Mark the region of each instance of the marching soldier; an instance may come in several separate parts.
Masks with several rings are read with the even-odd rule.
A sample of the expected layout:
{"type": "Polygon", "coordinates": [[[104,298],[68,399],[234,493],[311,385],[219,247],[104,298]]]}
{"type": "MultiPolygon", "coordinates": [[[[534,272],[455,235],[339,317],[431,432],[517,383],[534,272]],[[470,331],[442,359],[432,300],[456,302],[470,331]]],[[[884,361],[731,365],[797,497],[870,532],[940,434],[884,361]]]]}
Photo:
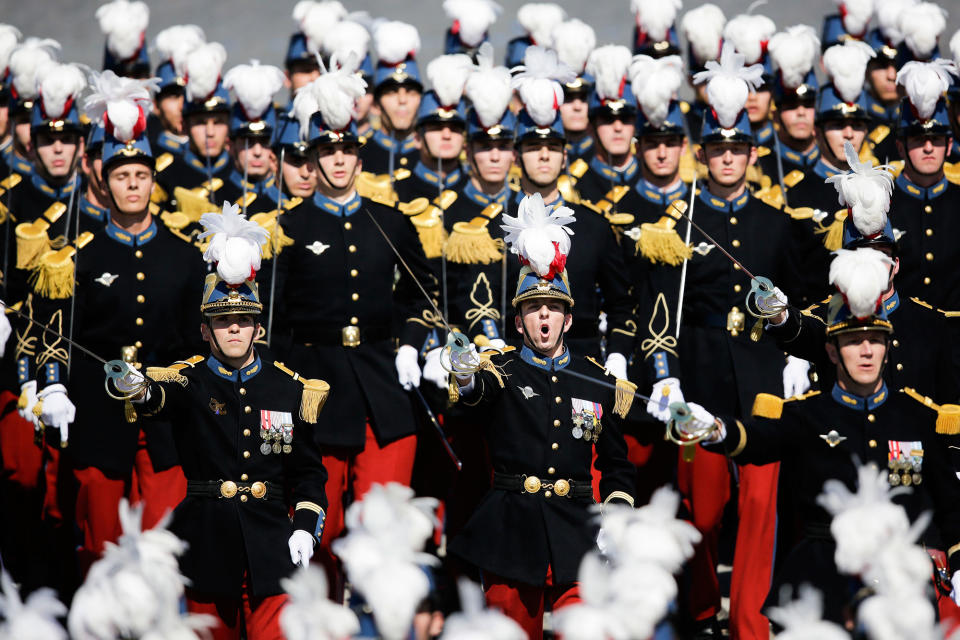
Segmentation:
{"type": "MultiPolygon", "coordinates": [[[[297,198],[304,200],[312,199],[318,185],[318,174],[315,156],[311,154],[309,145],[301,138],[298,120],[287,117],[281,117],[277,119],[278,132],[274,144],[274,154],[278,159],[279,172],[282,176],[283,196],[288,199],[297,198]]],[[[285,208],[293,204],[287,199],[285,208]]]]}
{"type": "MultiPolygon", "coordinates": [[[[887,29],[878,13],[879,26],[868,33],[866,40],[876,54],[868,63],[867,76],[868,89],[867,102],[871,114],[878,123],[878,127],[872,132],[870,142],[874,147],[874,154],[883,164],[897,159],[894,134],[899,118],[900,94],[897,84],[897,72],[902,63],[901,45],[893,44],[886,35],[887,29]]],[[[898,34],[897,39],[903,38],[898,34]]]]}
{"type": "Polygon", "coordinates": [[[565,146],[567,154],[570,174],[574,179],[582,176],[595,152],[594,141],[589,124],[589,101],[593,88],[593,79],[585,70],[590,54],[596,46],[596,37],[593,28],[578,19],[562,22],[553,28],[552,39],[560,61],[568,65],[577,75],[572,81],[563,83],[564,100],[560,107],[560,113],[567,140],[565,146]]]}
{"type": "Polygon", "coordinates": [[[491,0],[446,0],[443,4],[444,11],[452,23],[445,33],[444,44],[444,54],[452,54],[463,53],[475,57],[481,45],[489,40],[489,29],[494,24],[502,9],[499,5],[491,0]]]}
{"type": "Polygon", "coordinates": [[[113,0],[98,7],[95,14],[101,30],[106,37],[102,70],[111,70],[119,76],[137,79],[146,79],[150,77],[150,64],[147,50],[146,31],[149,21],[149,8],[146,3],[139,0],[113,0]]]}
{"type": "Polygon", "coordinates": [[[159,85],[154,97],[154,109],[148,116],[148,134],[151,147],[175,154],[180,154],[188,145],[190,139],[183,127],[186,65],[186,58],[194,49],[206,43],[204,31],[198,25],[176,25],[158,32],[155,41],[155,46],[163,61],[156,68],[155,77],[159,77],[159,85]]]}

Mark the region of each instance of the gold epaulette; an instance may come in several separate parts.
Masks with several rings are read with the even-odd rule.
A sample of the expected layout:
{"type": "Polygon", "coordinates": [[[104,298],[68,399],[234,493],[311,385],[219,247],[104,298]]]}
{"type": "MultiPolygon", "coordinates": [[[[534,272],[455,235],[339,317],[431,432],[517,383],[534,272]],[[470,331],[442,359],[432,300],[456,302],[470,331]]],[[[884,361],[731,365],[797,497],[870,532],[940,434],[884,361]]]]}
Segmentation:
{"type": "Polygon", "coordinates": [[[393,181],[401,181],[409,178],[412,174],[411,170],[404,168],[398,168],[394,170],[393,177],[393,181]]]}
{"type": "Polygon", "coordinates": [[[268,260],[279,254],[284,248],[294,244],[294,240],[285,233],[282,226],[278,222],[279,210],[274,210],[269,212],[261,212],[251,216],[250,220],[258,224],[268,232],[268,241],[261,246],[261,256],[263,260],[268,260]]]}
{"type": "Polygon", "coordinates": [[[890,134],[891,129],[888,125],[880,124],[873,129],[868,135],[869,140],[875,145],[880,143],[890,134]]]}
{"type": "Polygon", "coordinates": [[[582,178],[583,176],[589,168],[589,164],[581,158],[577,158],[570,166],[568,173],[571,176],[577,179],[582,178]]]}
{"type": "Polygon", "coordinates": [[[73,245],[68,245],[56,250],[48,250],[41,256],[32,270],[30,281],[36,293],[50,299],[66,299],[71,297],[74,292],[75,273],[73,256],[82,248],[88,245],[94,236],[90,231],[80,234],[73,245]]]}
{"type": "Polygon", "coordinates": [[[761,145],[757,147],[757,154],[759,158],[765,157],[771,153],[771,148],[761,145]]]}
{"type": "Polygon", "coordinates": [[[503,207],[496,203],[490,203],[481,212],[480,216],[475,217],[468,222],[456,222],[446,242],[446,257],[449,261],[460,264],[490,264],[502,260],[503,241],[493,239],[490,235],[488,228],[489,223],[503,212],[503,207]]]}
{"type": "Polygon", "coordinates": [[[944,165],[944,174],[948,181],[954,184],[960,184],[960,163],[954,163],[946,162],[944,165]]]}
{"type": "Polygon", "coordinates": [[[41,216],[32,222],[18,224],[15,229],[17,252],[16,268],[21,269],[31,269],[35,267],[42,256],[53,248],[48,233],[50,226],[54,223],[66,212],[67,206],[61,202],[54,202],[44,212],[41,216]]]}
{"type": "MultiPolygon", "coordinates": [[[[637,385],[627,380],[615,377],[615,395],[613,412],[621,418],[626,418],[631,408],[636,395],[637,385]]],[[[586,359],[603,371],[605,376],[614,377],[606,371],[605,367],[593,357],[587,356],[586,359]]]]}
{"type": "Polygon", "coordinates": [[[160,183],[155,182],[151,194],[150,199],[151,203],[160,204],[165,202],[169,200],[169,196],[165,190],[158,184],[160,183]]]}
{"type": "Polygon", "coordinates": [[[356,188],[359,195],[366,198],[382,203],[382,201],[390,201],[390,207],[396,202],[396,194],[392,187],[392,183],[388,174],[377,175],[367,171],[363,171],[359,175],[356,181],[356,188]]]}
{"type": "Polygon", "coordinates": [[[208,200],[209,194],[206,189],[198,188],[193,190],[180,187],[174,187],[174,197],[177,203],[177,211],[183,214],[188,218],[189,222],[198,222],[204,213],[212,212],[216,212],[221,209],[208,200]]]}
{"type": "Polygon", "coordinates": [[[822,223],[817,223],[819,228],[815,229],[815,233],[824,235],[823,243],[826,249],[830,251],[836,251],[842,248],[843,232],[843,224],[848,215],[848,209],[841,209],[834,214],[834,220],[828,226],[823,226],[822,223]]]}
{"type": "Polygon", "coordinates": [[[682,200],[675,200],[666,209],[666,215],[662,216],[657,223],[642,223],[640,236],[636,244],[636,251],[652,262],[658,262],[675,266],[692,257],[692,248],[686,244],[676,231],[676,223],[687,208],[687,203],[682,200]]]}
{"type": "Polygon", "coordinates": [[[411,222],[417,231],[426,258],[438,258],[443,254],[444,244],[447,238],[447,233],[443,223],[443,212],[457,200],[458,194],[451,190],[445,190],[424,207],[423,202],[427,198],[417,198],[406,205],[399,205],[402,212],[410,217],[411,222]]]}
{"type": "Polygon", "coordinates": [[[799,183],[804,179],[805,175],[802,171],[795,169],[786,174],[783,179],[783,183],[787,188],[791,188],[795,186],[799,183]]]}
{"type": "Polygon", "coordinates": [[[309,379],[303,378],[280,362],[275,361],[274,366],[302,384],[303,390],[301,398],[300,415],[301,419],[310,424],[316,424],[319,413],[329,394],[330,386],[326,381],[319,379],[309,379]]]}
{"type": "Polygon", "coordinates": [[[960,434],[960,405],[952,404],[946,404],[938,405],[930,398],[921,394],[912,388],[906,387],[900,390],[911,398],[927,407],[937,411],[937,417],[935,425],[937,434],[950,435],[955,435],[960,434]]]}
{"type": "Polygon", "coordinates": [[[756,395],[751,413],[752,417],[759,417],[771,419],[781,419],[784,404],[788,402],[801,401],[814,396],[818,395],[821,391],[812,390],[800,395],[785,399],[775,395],[766,393],[760,393],[756,395]]]}
{"type": "Polygon", "coordinates": [[[558,190],[566,203],[573,204],[580,204],[582,201],[582,197],[575,187],[576,179],[566,174],[561,174],[558,179],[558,190]]]}
{"type": "Polygon", "coordinates": [[[201,362],[206,358],[200,355],[196,355],[185,360],[179,361],[167,367],[148,367],[146,371],[147,377],[157,382],[175,382],[185,387],[188,382],[187,378],[180,372],[186,368],[192,368],[201,362]]]}
{"type": "Polygon", "coordinates": [[[257,198],[257,194],[249,190],[245,195],[243,195],[234,202],[241,208],[241,212],[245,207],[249,207],[257,198]]]}
{"type": "Polygon", "coordinates": [[[167,152],[162,154],[156,159],[155,164],[155,169],[156,173],[161,173],[172,164],[174,160],[174,156],[171,153],[167,152]]]}

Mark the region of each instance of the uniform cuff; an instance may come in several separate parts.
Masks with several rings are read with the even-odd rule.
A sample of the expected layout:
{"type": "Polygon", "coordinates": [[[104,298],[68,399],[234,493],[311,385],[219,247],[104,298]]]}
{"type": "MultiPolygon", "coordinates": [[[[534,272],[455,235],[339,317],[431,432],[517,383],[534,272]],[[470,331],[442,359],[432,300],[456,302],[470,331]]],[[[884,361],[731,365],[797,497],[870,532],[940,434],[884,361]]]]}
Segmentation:
{"type": "Polygon", "coordinates": [[[320,542],[323,531],[325,519],[325,510],[319,505],[310,501],[301,501],[296,504],[293,519],[293,525],[294,529],[301,529],[312,533],[318,543],[320,542]]]}

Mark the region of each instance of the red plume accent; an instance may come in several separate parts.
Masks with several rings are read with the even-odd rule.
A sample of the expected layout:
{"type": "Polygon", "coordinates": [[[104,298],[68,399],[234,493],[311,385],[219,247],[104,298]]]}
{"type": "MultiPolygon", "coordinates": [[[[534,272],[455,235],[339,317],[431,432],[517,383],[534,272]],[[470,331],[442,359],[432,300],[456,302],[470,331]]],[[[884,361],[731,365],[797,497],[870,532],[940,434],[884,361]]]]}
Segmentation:
{"type": "Polygon", "coordinates": [[[450,30],[452,34],[458,34],[460,31],[460,23],[459,19],[453,21],[453,23],[450,30]]]}

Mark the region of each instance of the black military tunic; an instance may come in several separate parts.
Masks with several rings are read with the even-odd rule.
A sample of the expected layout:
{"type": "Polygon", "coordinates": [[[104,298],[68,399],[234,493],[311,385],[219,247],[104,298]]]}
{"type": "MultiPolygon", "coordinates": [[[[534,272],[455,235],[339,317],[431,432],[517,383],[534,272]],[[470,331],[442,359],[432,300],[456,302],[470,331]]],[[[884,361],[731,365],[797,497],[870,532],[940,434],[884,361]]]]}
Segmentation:
{"type": "MultiPolygon", "coordinates": [[[[227,151],[223,151],[217,158],[210,158],[209,171],[207,159],[199,156],[188,147],[183,150],[181,154],[172,156],[172,162],[157,177],[157,183],[166,195],[167,202],[172,202],[174,198],[174,188],[179,187],[187,189],[193,189],[202,185],[211,178],[218,178],[226,183],[233,167],[227,151]]],[[[215,195],[215,202],[222,202],[223,198],[215,195]]]]}
{"type": "Polygon", "coordinates": [[[160,150],[177,155],[181,154],[189,145],[189,136],[178,136],[173,134],[164,128],[162,123],[159,117],[152,113],[147,116],[147,135],[151,149],[156,150],[160,150]]]}
{"type": "Polygon", "coordinates": [[[589,166],[588,170],[576,181],[576,189],[582,199],[596,202],[601,199],[615,187],[623,185],[631,188],[636,185],[641,175],[639,163],[635,157],[631,156],[626,166],[621,169],[612,167],[595,156],[587,159],[589,166]]]}
{"type": "Polygon", "coordinates": [[[245,571],[253,598],[282,594],[280,580],[295,571],[286,542],[296,528],[320,538],[327,504],[324,489],[327,476],[313,434],[314,425],[303,419],[303,407],[309,403],[304,381],[295,381],[293,372],[278,363],[256,360],[240,370],[228,368],[212,357],[196,356],[174,366],[148,370],[148,376],[157,380],[151,383],[149,398],[138,410],[164,419],[163,427],[171,431],[188,485],[187,496],[174,510],[171,530],[190,545],[180,560],[181,569],[195,591],[216,596],[240,597],[245,571]],[[272,435],[281,435],[279,453],[273,445],[272,435]]]}
{"type": "Polygon", "coordinates": [[[388,134],[377,128],[367,139],[366,143],[360,149],[360,158],[363,163],[363,171],[370,172],[377,175],[391,173],[391,153],[393,160],[392,170],[403,169],[411,170],[419,155],[419,147],[413,135],[399,142],[388,134]]]}
{"type": "Polygon", "coordinates": [[[885,105],[875,98],[871,91],[866,92],[868,108],[873,120],[866,142],[870,147],[874,155],[882,165],[899,159],[899,154],[896,147],[896,136],[892,134],[897,128],[899,120],[900,100],[895,100],[891,106],[885,105]]]}
{"type": "MultiPolygon", "coordinates": [[[[792,149],[785,144],[771,139],[768,143],[773,152],[758,158],[758,162],[764,174],[770,177],[774,185],[779,184],[780,177],[779,173],[780,169],[777,165],[777,155],[779,149],[780,165],[786,185],[789,189],[791,181],[788,177],[794,170],[804,174],[809,173],[817,163],[820,157],[819,149],[815,146],[807,152],[799,152],[792,149]]],[[[788,200],[787,204],[794,206],[793,202],[788,200]]],[[[795,180],[805,176],[796,176],[795,180]]]]}
{"type": "Polygon", "coordinates": [[[393,184],[398,200],[405,203],[409,202],[419,197],[424,197],[430,200],[436,199],[442,191],[447,190],[460,191],[469,179],[466,171],[459,166],[442,177],[435,171],[436,167],[432,169],[426,166],[423,162],[418,160],[413,168],[412,172],[401,172],[393,184]]]}
{"type": "Polygon", "coordinates": [[[259,181],[246,181],[246,189],[242,171],[235,168],[228,174],[222,187],[215,192],[215,202],[231,201],[240,205],[243,213],[243,200],[245,193],[248,200],[246,207],[246,213],[248,217],[257,213],[268,212],[277,209],[280,196],[280,192],[274,176],[270,175],[259,181]]]}
{"type": "MultiPolygon", "coordinates": [[[[635,470],[626,457],[626,448],[621,431],[621,418],[614,413],[614,391],[563,373],[565,368],[613,383],[598,365],[568,351],[550,361],[525,347],[520,352],[513,351],[490,358],[503,374],[483,371],[475,375],[473,389],[461,397],[460,404],[474,408],[483,425],[495,474],[494,488],[489,491],[461,534],[451,542],[451,551],[481,569],[531,585],[543,585],[549,567],[557,584],[574,583],[582,556],[595,547],[597,529],[592,517],[591,463],[594,446],[597,454],[596,467],[601,473],[600,494],[604,501],[618,499],[632,504],[635,470]],[[573,485],[566,495],[560,480],[573,485]],[[590,426],[597,437],[595,445],[589,436],[590,426]],[[505,488],[511,479],[517,486],[505,488]]],[[[632,411],[643,413],[643,406],[635,406],[632,411]]]]}
{"type": "Polygon", "coordinates": [[[779,180],[775,165],[772,172],[769,165],[764,160],[774,157],[775,130],[771,121],[768,120],[758,127],[753,129],[754,143],[757,153],[757,162],[747,168],[747,184],[752,193],[763,193],[779,180]]]}

